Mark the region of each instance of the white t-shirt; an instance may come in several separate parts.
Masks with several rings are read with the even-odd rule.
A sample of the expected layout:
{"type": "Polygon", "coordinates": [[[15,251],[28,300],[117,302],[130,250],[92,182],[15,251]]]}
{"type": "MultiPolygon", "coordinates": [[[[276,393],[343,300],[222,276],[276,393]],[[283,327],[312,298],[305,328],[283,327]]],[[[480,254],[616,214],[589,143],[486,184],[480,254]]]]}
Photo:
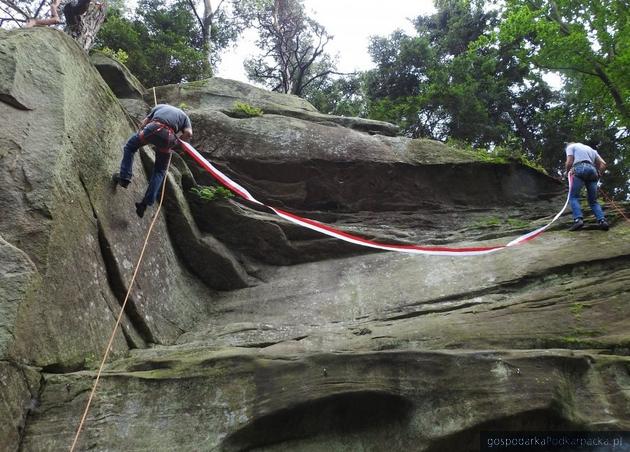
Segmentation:
{"type": "Polygon", "coordinates": [[[566,151],[566,156],[574,156],[574,164],[584,161],[587,161],[594,165],[599,155],[597,151],[589,146],[581,143],[572,143],[567,146],[566,151]]]}

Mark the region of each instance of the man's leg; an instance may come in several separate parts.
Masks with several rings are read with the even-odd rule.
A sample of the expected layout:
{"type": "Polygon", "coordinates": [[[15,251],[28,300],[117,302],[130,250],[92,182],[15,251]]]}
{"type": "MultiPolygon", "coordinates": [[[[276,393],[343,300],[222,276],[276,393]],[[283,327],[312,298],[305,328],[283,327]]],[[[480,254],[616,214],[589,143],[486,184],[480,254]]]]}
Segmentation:
{"type": "Polygon", "coordinates": [[[578,176],[574,176],[570,194],[570,204],[572,211],[574,221],[573,225],[568,230],[574,231],[579,229],[583,227],[583,216],[580,203],[580,193],[584,185],[584,181],[578,176]]]}
{"type": "Polygon", "coordinates": [[[570,204],[572,211],[574,220],[579,218],[583,218],[580,200],[580,193],[584,185],[584,181],[579,177],[575,176],[573,179],[573,183],[571,188],[570,197],[570,204]]]}
{"type": "Polygon", "coordinates": [[[599,224],[602,229],[607,230],[610,228],[606,220],[603,210],[600,205],[597,201],[597,181],[591,181],[586,183],[587,193],[587,197],[589,205],[599,224]]]}
{"type": "Polygon", "coordinates": [[[123,149],[123,157],[121,161],[120,170],[119,174],[114,178],[125,188],[130,182],[133,175],[133,163],[135,154],[137,151],[144,143],[143,141],[137,133],[135,133],[130,138],[125,145],[123,149]]]}
{"type": "Polygon", "coordinates": [[[159,196],[169,163],[170,157],[170,151],[166,152],[156,151],[155,162],[151,178],[143,199],[140,203],[136,203],[136,211],[139,216],[142,217],[147,206],[153,205],[159,196]]]}
{"type": "Polygon", "coordinates": [[[590,207],[593,213],[598,221],[604,219],[604,215],[603,211],[601,207],[597,201],[597,181],[590,181],[586,183],[587,193],[587,199],[590,207]]]}

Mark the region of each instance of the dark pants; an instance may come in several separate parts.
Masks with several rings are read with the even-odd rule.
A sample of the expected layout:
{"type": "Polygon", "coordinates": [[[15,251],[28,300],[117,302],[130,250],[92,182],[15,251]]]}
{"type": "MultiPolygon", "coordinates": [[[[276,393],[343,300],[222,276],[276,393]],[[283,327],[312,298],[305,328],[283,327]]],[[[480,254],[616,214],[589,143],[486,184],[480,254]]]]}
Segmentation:
{"type": "Polygon", "coordinates": [[[135,154],[140,147],[148,143],[154,144],[155,153],[155,162],[152,174],[145,194],[142,203],[148,206],[154,204],[159,195],[160,189],[165,177],[174,141],[171,137],[172,132],[165,134],[159,133],[159,126],[154,123],[150,123],[141,132],[133,134],[124,146],[122,159],[120,169],[120,178],[126,180],[131,180],[133,164],[135,154]]]}

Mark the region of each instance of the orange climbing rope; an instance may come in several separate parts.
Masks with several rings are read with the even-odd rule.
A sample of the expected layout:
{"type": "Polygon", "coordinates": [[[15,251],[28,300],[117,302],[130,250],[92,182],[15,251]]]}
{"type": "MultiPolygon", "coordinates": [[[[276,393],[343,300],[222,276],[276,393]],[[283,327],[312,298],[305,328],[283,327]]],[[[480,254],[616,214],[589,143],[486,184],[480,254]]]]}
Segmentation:
{"type": "Polygon", "coordinates": [[[166,172],[162,187],[160,200],[152,221],[149,228],[139,257],[134,270],[129,286],[107,346],[97,373],[95,381],[82,417],[78,427],[71,447],[70,452],[74,451],[96,390],[104,366],[109,354],[118,328],[121,322],[124,311],[127,303],[148,243],[148,241],[159,214],[163,202],[168,171],[170,164],[170,155],[166,172]]]}
{"type": "MultiPolygon", "coordinates": [[[[90,394],[84,411],[78,427],[71,447],[70,452],[74,451],[76,446],[94,396],[105,364],[108,357],[118,328],[121,322],[125,309],[145,252],[151,233],[159,215],[163,202],[167,177],[172,155],[169,155],[164,179],[162,185],[160,200],[151,223],[148,230],[138,259],[125,297],[108,343],[98,370],[95,381],[90,394]]],[[[157,106],[157,102],[155,92],[155,88],[153,88],[154,99],[157,106]]]]}
{"type": "Polygon", "coordinates": [[[608,204],[612,205],[615,210],[627,221],[630,222],[630,219],[624,212],[615,202],[610,195],[607,194],[604,190],[600,188],[600,191],[605,200],[608,204]]]}

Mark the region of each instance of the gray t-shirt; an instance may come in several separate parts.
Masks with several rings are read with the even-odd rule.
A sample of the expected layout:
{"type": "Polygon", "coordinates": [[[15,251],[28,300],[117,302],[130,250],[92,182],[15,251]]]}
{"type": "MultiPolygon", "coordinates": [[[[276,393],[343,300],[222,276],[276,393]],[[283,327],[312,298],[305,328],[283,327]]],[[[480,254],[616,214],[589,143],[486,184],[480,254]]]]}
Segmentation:
{"type": "Polygon", "coordinates": [[[598,152],[594,149],[584,144],[580,143],[572,143],[567,146],[566,151],[566,156],[574,156],[574,164],[580,162],[587,161],[594,165],[599,156],[598,152]]]}
{"type": "Polygon", "coordinates": [[[177,133],[186,128],[192,128],[190,118],[180,109],[167,104],[158,104],[149,112],[148,119],[157,120],[169,126],[177,133]]]}

